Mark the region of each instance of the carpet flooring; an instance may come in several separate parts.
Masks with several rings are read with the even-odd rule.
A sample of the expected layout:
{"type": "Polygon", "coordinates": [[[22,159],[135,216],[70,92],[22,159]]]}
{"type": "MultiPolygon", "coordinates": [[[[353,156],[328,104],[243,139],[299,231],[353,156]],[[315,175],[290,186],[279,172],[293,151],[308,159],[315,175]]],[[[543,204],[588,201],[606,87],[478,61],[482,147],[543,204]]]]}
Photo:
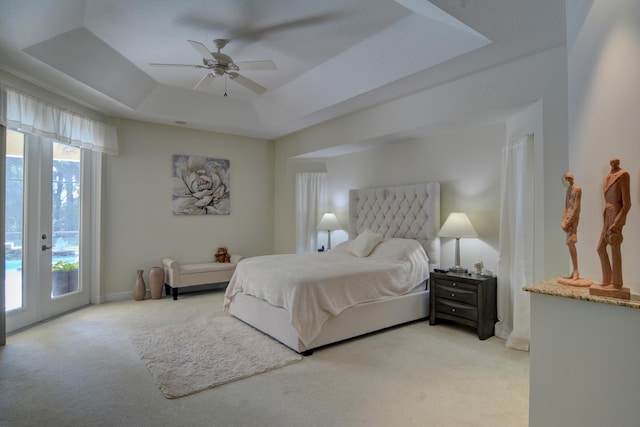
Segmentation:
{"type": "Polygon", "coordinates": [[[0,347],[0,426],[21,427],[48,426],[83,427],[165,427],[185,426],[194,427],[387,427],[391,426],[524,427],[528,426],[529,354],[506,348],[504,340],[494,337],[481,341],[473,329],[452,324],[429,325],[429,321],[421,321],[318,349],[303,361],[176,399],[166,399],[130,341],[131,335],[191,322],[198,316],[223,317],[224,291],[182,293],[178,301],[168,298],[138,301],[128,300],[90,306],[39,324],[8,337],[6,347],[0,347]]]}

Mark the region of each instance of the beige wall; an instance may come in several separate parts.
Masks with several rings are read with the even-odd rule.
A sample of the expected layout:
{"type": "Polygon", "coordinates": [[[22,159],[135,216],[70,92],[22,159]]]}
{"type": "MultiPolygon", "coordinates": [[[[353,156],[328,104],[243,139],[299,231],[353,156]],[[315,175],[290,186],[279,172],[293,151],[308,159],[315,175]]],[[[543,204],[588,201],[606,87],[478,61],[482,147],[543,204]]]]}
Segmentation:
{"type": "Polygon", "coordinates": [[[603,206],[602,181],[610,169],[609,160],[614,157],[621,158],[621,167],[629,172],[631,179],[631,208],[623,231],[624,239],[622,247],[624,285],[630,288],[632,292],[640,293],[640,280],[635,268],[640,254],[640,129],[640,3],[632,0],[618,0],[614,8],[607,1],[567,2],[568,33],[569,107],[569,165],[583,191],[580,225],[578,231],[578,253],[581,276],[597,281],[601,280],[601,269],[596,250],[603,222],[602,217],[603,206]]]}
{"type": "Polygon", "coordinates": [[[227,246],[230,251],[248,256],[272,253],[274,200],[273,181],[273,143],[268,141],[126,120],[121,120],[118,126],[120,149],[119,156],[105,156],[104,167],[102,293],[108,300],[130,296],[137,268],[145,269],[145,278],[150,267],[160,265],[161,258],[167,256],[185,262],[205,262],[213,260],[213,254],[218,246],[227,246]],[[183,154],[226,159],[230,160],[231,182],[231,215],[173,216],[171,209],[172,154],[183,154]]]}
{"type": "MultiPolygon", "coordinates": [[[[463,266],[470,268],[476,260],[483,259],[486,268],[495,270],[497,263],[498,234],[499,174],[502,148],[506,140],[506,128],[504,124],[493,124],[462,129],[414,140],[387,145],[362,152],[326,159],[332,197],[332,206],[346,226],[348,215],[348,193],[349,189],[436,181],[441,183],[441,221],[452,211],[466,211],[472,223],[480,235],[481,239],[462,239],[461,244],[461,261],[463,266]]],[[[441,261],[443,266],[452,266],[454,262],[454,239],[442,239],[441,261]]],[[[341,238],[336,238],[335,243],[339,242],[341,238]]],[[[346,233],[341,237],[346,239],[346,233]]]]}
{"type": "MultiPolygon", "coordinates": [[[[581,276],[599,282],[601,278],[601,269],[596,249],[602,226],[603,195],[602,182],[609,170],[609,158],[619,157],[623,168],[629,172],[631,179],[631,209],[627,216],[622,247],[624,285],[636,294],[640,291],[640,281],[635,269],[640,253],[640,168],[637,160],[640,156],[640,119],[640,3],[635,0],[567,0],[568,105],[569,119],[569,167],[583,191],[580,224],[578,230],[578,255],[581,276]]],[[[640,349],[638,334],[638,309],[542,295],[532,295],[530,421],[532,427],[555,425],[597,426],[608,425],[630,426],[638,424],[637,403],[638,376],[633,371],[640,349]]]]}
{"type": "MultiPolygon", "coordinates": [[[[499,188],[501,148],[507,140],[520,134],[532,133],[536,135],[537,216],[536,251],[536,279],[562,274],[569,258],[559,225],[564,202],[564,194],[558,179],[567,169],[566,49],[561,47],[476,74],[372,108],[327,122],[278,140],[275,149],[275,252],[282,253],[295,251],[294,172],[300,169],[296,156],[346,144],[372,144],[379,147],[325,160],[331,186],[334,190],[332,203],[346,226],[346,189],[350,188],[411,183],[427,180],[442,181],[442,221],[452,209],[467,209],[482,235],[479,241],[461,243],[471,247],[468,251],[462,250],[463,262],[470,263],[479,258],[487,261],[487,268],[494,268],[497,259],[499,188]],[[425,137],[408,139],[406,134],[422,128],[428,130],[425,137]]],[[[452,263],[450,242],[443,240],[442,257],[443,264],[452,263]]]]}

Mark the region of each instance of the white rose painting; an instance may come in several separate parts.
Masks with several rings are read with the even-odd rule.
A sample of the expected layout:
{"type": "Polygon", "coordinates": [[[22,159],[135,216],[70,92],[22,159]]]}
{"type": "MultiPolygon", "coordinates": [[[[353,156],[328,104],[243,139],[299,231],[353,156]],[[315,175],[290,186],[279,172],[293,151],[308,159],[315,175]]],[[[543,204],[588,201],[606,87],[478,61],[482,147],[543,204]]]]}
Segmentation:
{"type": "Polygon", "coordinates": [[[173,215],[230,215],[230,160],[183,155],[173,155],[172,205],[173,204],[173,215]]]}

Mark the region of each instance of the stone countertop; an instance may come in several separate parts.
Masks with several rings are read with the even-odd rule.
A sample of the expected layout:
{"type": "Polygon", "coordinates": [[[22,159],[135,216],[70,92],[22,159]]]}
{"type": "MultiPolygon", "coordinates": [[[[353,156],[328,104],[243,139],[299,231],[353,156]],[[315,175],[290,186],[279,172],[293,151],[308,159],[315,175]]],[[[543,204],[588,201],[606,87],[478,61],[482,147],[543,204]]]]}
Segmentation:
{"type": "Polygon", "coordinates": [[[557,284],[557,278],[552,278],[526,286],[522,289],[528,292],[575,299],[634,308],[640,309],[640,295],[632,294],[630,300],[628,300],[590,295],[588,287],[576,287],[557,284]]]}

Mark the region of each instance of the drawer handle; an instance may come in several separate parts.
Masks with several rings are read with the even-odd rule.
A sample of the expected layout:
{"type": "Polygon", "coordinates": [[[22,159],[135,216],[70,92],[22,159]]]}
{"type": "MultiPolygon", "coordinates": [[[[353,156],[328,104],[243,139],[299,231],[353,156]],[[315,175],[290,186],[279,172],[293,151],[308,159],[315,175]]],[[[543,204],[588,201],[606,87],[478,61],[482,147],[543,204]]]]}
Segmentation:
{"type": "Polygon", "coordinates": [[[455,312],[456,310],[457,309],[453,308],[452,307],[451,312],[455,312]]]}
{"type": "Polygon", "coordinates": [[[455,297],[455,293],[451,293],[451,297],[455,297]]]}
{"type": "Polygon", "coordinates": [[[453,282],[455,283],[452,283],[452,286],[455,287],[457,286],[457,283],[453,282]]]}

